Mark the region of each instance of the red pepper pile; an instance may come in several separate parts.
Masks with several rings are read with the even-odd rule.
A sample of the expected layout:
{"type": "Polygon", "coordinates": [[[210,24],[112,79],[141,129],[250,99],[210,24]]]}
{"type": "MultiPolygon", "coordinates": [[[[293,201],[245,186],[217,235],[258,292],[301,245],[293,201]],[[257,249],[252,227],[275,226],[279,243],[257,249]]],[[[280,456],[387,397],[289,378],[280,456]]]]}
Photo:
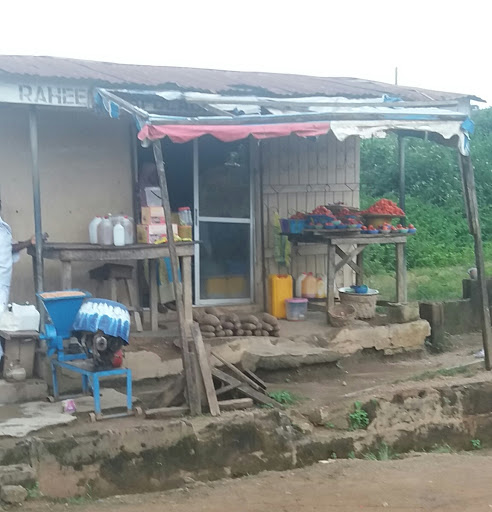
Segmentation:
{"type": "Polygon", "coordinates": [[[402,217],[406,215],[405,214],[402,209],[397,206],[397,204],[390,200],[386,199],[382,199],[378,201],[365,211],[362,213],[369,214],[390,215],[398,217],[402,217]]]}

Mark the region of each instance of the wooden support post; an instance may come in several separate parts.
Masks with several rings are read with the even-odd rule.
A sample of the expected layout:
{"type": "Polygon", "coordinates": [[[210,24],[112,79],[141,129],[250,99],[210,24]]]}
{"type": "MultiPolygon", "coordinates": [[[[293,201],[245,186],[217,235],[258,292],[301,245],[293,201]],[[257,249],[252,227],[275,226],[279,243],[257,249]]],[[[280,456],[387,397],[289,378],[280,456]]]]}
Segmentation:
{"type": "Polygon", "coordinates": [[[488,294],[487,289],[484,258],[481,235],[481,230],[479,220],[478,207],[473,167],[470,156],[466,156],[459,154],[459,165],[464,189],[463,191],[465,200],[466,210],[469,216],[469,223],[474,240],[475,257],[479,284],[479,293],[481,304],[481,309],[480,313],[481,319],[482,337],[485,360],[485,368],[491,371],[491,345],[492,333],[488,294]]]}
{"type": "Polygon", "coordinates": [[[327,251],[327,300],[326,304],[327,312],[331,310],[335,304],[335,292],[334,290],[336,274],[335,269],[336,246],[329,241],[328,240],[327,251]]]}
{"type": "Polygon", "coordinates": [[[192,278],[191,257],[186,256],[181,258],[182,265],[181,266],[182,271],[183,287],[183,296],[184,314],[186,322],[193,323],[192,308],[192,278]]]}
{"type": "MultiPolygon", "coordinates": [[[[399,197],[400,207],[405,213],[406,180],[405,165],[405,150],[406,140],[402,135],[398,135],[398,149],[399,171],[399,197]]],[[[406,226],[406,217],[401,217],[400,221],[402,225],[406,226]]]]}
{"type": "Polygon", "coordinates": [[[63,261],[61,262],[62,268],[61,285],[63,290],[67,290],[72,288],[72,265],[71,261],[63,261]]]}
{"type": "Polygon", "coordinates": [[[149,260],[149,282],[150,316],[151,330],[155,332],[158,330],[158,293],[157,272],[158,260],[149,260]]]}
{"type": "Polygon", "coordinates": [[[363,249],[357,256],[357,260],[356,261],[357,265],[360,269],[359,272],[356,272],[356,285],[360,286],[364,284],[364,254],[363,249]]]}
{"type": "Polygon", "coordinates": [[[396,287],[397,303],[407,303],[407,277],[405,257],[405,244],[401,243],[396,243],[396,287]]]}
{"type": "Polygon", "coordinates": [[[168,236],[168,243],[175,296],[181,345],[183,365],[187,388],[188,404],[191,415],[197,415],[201,413],[197,389],[193,375],[188,340],[191,335],[191,325],[187,326],[184,311],[183,297],[181,283],[179,278],[178,265],[179,265],[175,242],[173,236],[171,210],[164,163],[162,152],[161,140],[153,141],[153,151],[159,179],[163,206],[168,236]]]}

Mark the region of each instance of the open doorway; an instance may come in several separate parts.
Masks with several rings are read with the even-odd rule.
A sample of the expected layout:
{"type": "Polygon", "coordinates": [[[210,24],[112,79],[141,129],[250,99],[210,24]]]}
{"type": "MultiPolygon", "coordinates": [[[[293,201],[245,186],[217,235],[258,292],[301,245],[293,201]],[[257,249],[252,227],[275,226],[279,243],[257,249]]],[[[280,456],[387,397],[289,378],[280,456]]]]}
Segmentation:
{"type": "MultiPolygon", "coordinates": [[[[193,143],[176,144],[167,139],[161,141],[166,171],[166,175],[170,200],[171,210],[177,214],[179,208],[187,206],[193,211],[194,205],[193,143]]],[[[145,187],[158,187],[159,184],[152,147],[146,148],[138,147],[137,157],[138,161],[138,185],[137,190],[139,207],[137,223],[141,223],[141,208],[144,195],[141,190],[145,187]]],[[[168,304],[174,302],[174,292],[172,284],[172,278],[169,261],[164,263],[159,270],[159,291],[161,304],[168,304]]],[[[142,264],[139,269],[139,276],[145,277],[139,280],[142,305],[148,306],[149,298],[148,273],[142,264]]]]}

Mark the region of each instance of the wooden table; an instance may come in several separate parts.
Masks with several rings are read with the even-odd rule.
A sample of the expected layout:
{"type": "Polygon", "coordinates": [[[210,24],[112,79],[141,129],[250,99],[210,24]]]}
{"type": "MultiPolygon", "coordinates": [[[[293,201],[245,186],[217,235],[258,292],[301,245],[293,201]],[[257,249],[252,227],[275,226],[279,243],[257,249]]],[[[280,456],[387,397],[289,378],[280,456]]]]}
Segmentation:
{"type": "MultiPolygon", "coordinates": [[[[121,247],[96,245],[84,243],[45,243],[43,247],[43,258],[53,260],[59,260],[62,266],[61,285],[63,290],[72,289],[72,262],[131,262],[141,260],[149,260],[150,304],[151,331],[158,331],[158,300],[157,265],[152,263],[169,256],[169,249],[167,244],[141,244],[129,245],[121,247]]],[[[180,260],[182,273],[183,295],[185,314],[187,318],[192,318],[192,292],[191,259],[194,255],[195,242],[181,242],[176,244],[177,254],[180,260]]],[[[27,252],[35,259],[35,252],[32,247],[27,252]]]]}
{"type": "Polygon", "coordinates": [[[327,245],[327,311],[335,305],[335,275],[343,266],[348,265],[356,274],[356,285],[362,285],[364,280],[363,251],[371,244],[394,244],[396,255],[396,288],[397,302],[402,303],[407,302],[407,280],[405,256],[405,245],[409,235],[404,234],[372,235],[347,232],[343,234],[324,230],[314,230],[298,234],[288,234],[289,240],[295,244],[302,243],[308,244],[313,243],[327,245]],[[345,252],[340,246],[348,246],[353,247],[349,252],[345,252]],[[342,259],[336,264],[337,254],[342,259]]]}

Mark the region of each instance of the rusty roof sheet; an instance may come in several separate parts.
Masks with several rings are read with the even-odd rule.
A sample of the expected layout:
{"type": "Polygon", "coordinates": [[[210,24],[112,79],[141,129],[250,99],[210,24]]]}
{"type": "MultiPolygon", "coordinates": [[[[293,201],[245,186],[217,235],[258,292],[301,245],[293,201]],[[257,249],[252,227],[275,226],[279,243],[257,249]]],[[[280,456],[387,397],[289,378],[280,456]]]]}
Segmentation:
{"type": "Polygon", "coordinates": [[[399,86],[364,79],[339,77],[335,78],[288,74],[257,72],[246,72],[175,67],[123,64],[73,59],[42,56],[20,56],[0,55],[0,78],[38,77],[44,79],[57,79],[82,81],[95,86],[126,86],[168,89],[190,90],[215,93],[254,94],[267,94],[283,97],[324,95],[325,96],[340,96],[350,98],[371,98],[380,97],[385,94],[409,101],[444,101],[461,98],[484,101],[473,95],[444,92],[418,88],[399,86]]]}

